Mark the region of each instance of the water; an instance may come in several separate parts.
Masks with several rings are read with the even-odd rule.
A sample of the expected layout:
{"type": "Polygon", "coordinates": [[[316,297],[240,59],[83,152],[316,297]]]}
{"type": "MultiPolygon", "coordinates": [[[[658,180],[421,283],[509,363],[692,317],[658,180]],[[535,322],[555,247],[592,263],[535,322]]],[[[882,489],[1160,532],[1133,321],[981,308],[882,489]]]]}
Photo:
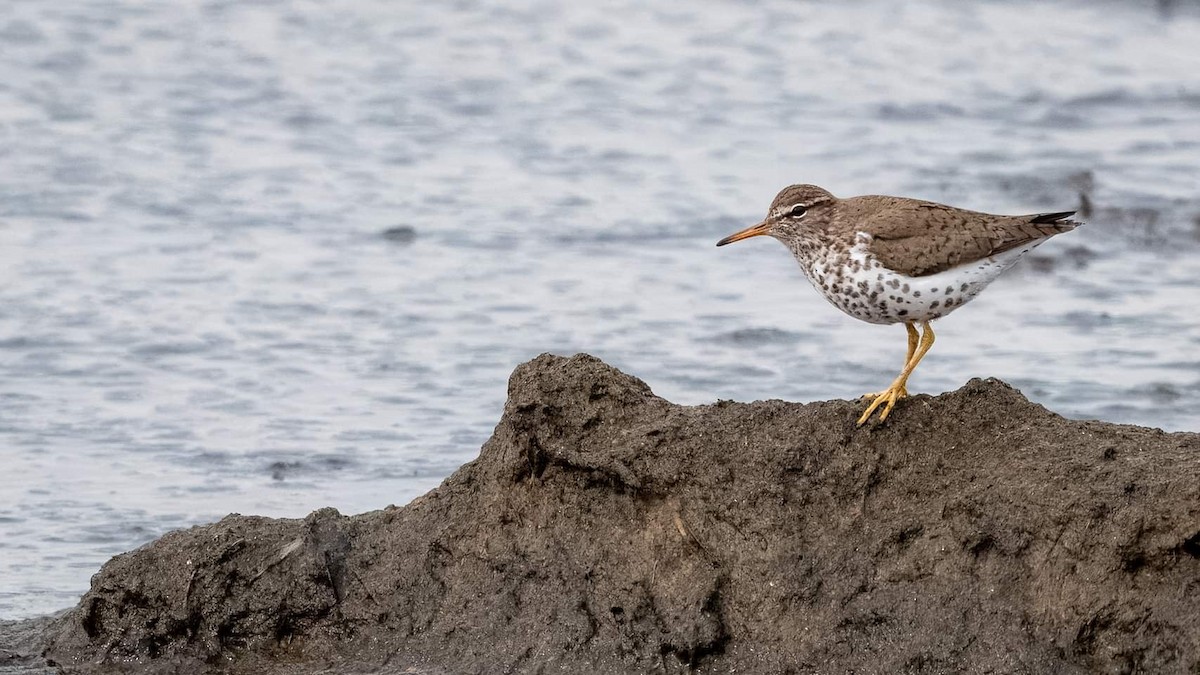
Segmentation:
{"type": "Polygon", "coordinates": [[[1200,430],[1200,322],[1195,313],[1200,256],[1200,19],[1194,5],[1119,3],[883,3],[701,2],[664,10],[628,0],[597,3],[518,2],[144,1],[57,3],[9,0],[0,11],[0,618],[23,618],[72,605],[102,561],[166,532],[236,512],[297,517],[325,504],[353,513],[408,502],[475,455],[499,417],[511,368],[541,352],[590,352],[648,381],[658,394],[685,404],[729,398],[829,399],[880,389],[896,373],[905,347],[902,328],[865,325],[840,314],[810,289],[784,248],[764,238],[717,250],[715,240],[760,218],[776,191],[790,182],[816,182],[837,194],[904,193],[986,211],[1019,213],[1074,208],[1086,192],[1093,207],[1088,226],[1052,241],[939,327],[939,343],[910,383],[919,392],[955,389],[971,376],[999,376],[1063,415],[1200,430]]]}

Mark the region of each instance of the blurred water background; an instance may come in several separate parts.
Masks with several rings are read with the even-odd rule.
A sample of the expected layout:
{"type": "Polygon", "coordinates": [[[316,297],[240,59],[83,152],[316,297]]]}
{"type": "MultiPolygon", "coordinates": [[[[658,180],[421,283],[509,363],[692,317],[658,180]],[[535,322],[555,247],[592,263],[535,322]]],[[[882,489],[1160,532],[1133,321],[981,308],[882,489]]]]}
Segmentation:
{"type": "Polygon", "coordinates": [[[764,238],[717,250],[715,240],[760,218],[778,188],[809,181],[839,194],[904,194],[990,212],[1023,213],[1086,207],[1086,227],[1046,244],[964,310],[940,322],[939,343],[909,385],[924,393],[955,389],[972,376],[998,376],[1065,416],[1200,430],[1200,14],[1195,4],[1160,2],[643,2],[231,0],[6,0],[0,12],[0,618],[19,618],[71,606],[102,562],[166,532],[236,512],[295,517],[329,504],[349,514],[407,502],[475,456],[501,413],[509,371],[540,352],[589,352],[646,380],[658,394],[682,403],[780,398],[802,401],[856,396],[890,382],[904,355],[904,329],[868,325],[845,317],[810,289],[784,247],[764,238]]]}

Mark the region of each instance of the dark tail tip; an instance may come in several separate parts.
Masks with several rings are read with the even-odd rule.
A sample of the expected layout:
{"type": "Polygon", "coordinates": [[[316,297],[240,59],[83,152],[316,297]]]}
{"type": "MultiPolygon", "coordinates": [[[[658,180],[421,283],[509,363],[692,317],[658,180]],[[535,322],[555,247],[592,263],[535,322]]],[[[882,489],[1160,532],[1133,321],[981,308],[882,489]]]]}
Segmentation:
{"type": "Polygon", "coordinates": [[[1033,224],[1053,224],[1064,220],[1074,215],[1077,211],[1065,211],[1067,212],[1062,212],[1039,214],[1033,216],[1030,222],[1033,224]]]}

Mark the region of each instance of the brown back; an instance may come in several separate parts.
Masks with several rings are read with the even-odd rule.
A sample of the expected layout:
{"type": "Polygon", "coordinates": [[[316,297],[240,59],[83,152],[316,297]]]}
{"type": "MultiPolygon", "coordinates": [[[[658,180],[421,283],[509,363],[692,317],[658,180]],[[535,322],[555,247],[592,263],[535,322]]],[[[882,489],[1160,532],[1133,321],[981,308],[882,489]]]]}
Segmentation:
{"type": "Polygon", "coordinates": [[[1020,216],[1003,216],[970,211],[927,201],[884,196],[864,196],[840,200],[840,226],[870,233],[874,239],[869,249],[884,265],[900,273],[916,277],[929,275],[978,260],[1074,229],[1079,223],[1067,219],[1074,211],[1020,216]]]}

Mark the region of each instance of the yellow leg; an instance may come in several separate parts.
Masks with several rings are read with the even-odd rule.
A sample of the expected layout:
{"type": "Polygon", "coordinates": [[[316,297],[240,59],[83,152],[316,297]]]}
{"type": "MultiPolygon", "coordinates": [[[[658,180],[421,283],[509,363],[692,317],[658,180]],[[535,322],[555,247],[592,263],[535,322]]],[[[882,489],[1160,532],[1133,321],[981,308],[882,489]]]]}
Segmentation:
{"type": "MultiPolygon", "coordinates": [[[[918,348],[919,336],[917,329],[913,323],[909,322],[905,324],[907,330],[908,342],[907,353],[905,361],[906,368],[912,360],[918,348]]],[[[900,393],[897,398],[904,398],[908,396],[906,383],[901,385],[900,393]]]]}
{"type": "MultiPolygon", "coordinates": [[[[907,395],[906,384],[908,378],[912,372],[932,346],[936,338],[929,322],[923,322],[921,336],[914,352],[899,375],[887,389],[876,397],[859,419],[857,423],[861,427],[880,406],[884,406],[880,414],[879,420],[884,422],[897,401],[907,395]]],[[[911,324],[906,324],[909,328],[910,346],[916,333],[911,324]]]]}
{"type": "MultiPolygon", "coordinates": [[[[904,363],[905,367],[911,361],[918,347],[919,334],[915,326],[912,322],[906,322],[905,326],[907,330],[908,338],[908,344],[906,357],[904,363]]],[[[887,392],[875,392],[862,395],[860,399],[874,399],[887,392]]],[[[902,388],[896,399],[899,400],[908,396],[907,388],[902,388]]]]}
{"type": "Polygon", "coordinates": [[[909,322],[905,324],[907,330],[908,340],[907,353],[905,361],[906,366],[912,359],[918,347],[919,335],[914,323],[909,322]]]}

